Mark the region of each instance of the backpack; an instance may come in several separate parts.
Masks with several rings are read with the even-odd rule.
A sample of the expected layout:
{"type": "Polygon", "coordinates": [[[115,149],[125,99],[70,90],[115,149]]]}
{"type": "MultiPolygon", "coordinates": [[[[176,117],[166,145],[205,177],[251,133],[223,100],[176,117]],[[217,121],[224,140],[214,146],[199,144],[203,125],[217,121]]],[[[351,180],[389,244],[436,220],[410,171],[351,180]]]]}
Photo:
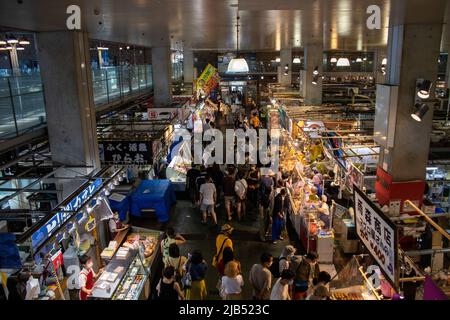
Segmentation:
{"type": "Polygon", "coordinates": [[[282,258],[275,257],[274,259],[273,257],[273,262],[269,269],[272,274],[274,278],[279,278],[281,275],[279,269],[280,269],[279,264],[280,261],[285,260],[286,260],[286,257],[280,257],[282,258]]]}

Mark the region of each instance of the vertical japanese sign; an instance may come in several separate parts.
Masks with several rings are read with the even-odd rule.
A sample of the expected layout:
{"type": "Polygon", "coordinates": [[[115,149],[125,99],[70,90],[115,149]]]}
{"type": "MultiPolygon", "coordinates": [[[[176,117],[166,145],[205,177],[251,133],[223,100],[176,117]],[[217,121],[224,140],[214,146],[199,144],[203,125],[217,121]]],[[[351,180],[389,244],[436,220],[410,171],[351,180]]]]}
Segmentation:
{"type": "Polygon", "coordinates": [[[144,164],[151,163],[152,157],[152,143],[148,141],[100,141],[99,144],[100,153],[102,154],[101,158],[103,162],[117,164],[144,164]]]}
{"type": "Polygon", "coordinates": [[[376,261],[388,281],[392,284],[394,288],[398,288],[398,247],[397,228],[393,222],[378,208],[373,203],[356,185],[354,185],[355,213],[355,219],[356,233],[367,249],[376,261]]]}
{"type": "Polygon", "coordinates": [[[217,69],[210,64],[207,65],[207,66],[200,76],[197,80],[196,85],[197,90],[201,90],[207,97],[213,89],[220,83],[220,78],[217,69]]]}

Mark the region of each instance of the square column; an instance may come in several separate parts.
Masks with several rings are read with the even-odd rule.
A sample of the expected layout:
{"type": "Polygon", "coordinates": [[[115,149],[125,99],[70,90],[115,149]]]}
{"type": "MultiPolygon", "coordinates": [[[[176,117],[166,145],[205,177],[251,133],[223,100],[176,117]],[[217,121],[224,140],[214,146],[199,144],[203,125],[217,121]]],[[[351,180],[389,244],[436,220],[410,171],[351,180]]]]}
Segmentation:
{"type": "Polygon", "coordinates": [[[170,47],[166,46],[164,47],[160,47],[152,48],[152,61],[153,77],[154,99],[154,105],[156,108],[165,107],[170,107],[172,100],[172,69],[171,52],[170,47]]]}
{"type": "Polygon", "coordinates": [[[47,116],[47,123],[52,160],[61,164],[72,166],[92,166],[96,169],[100,166],[96,127],[96,111],[93,96],[92,74],[90,64],[90,48],[88,34],[80,31],[58,31],[37,33],[37,43],[40,66],[45,95],[45,105],[47,116]]]}
{"type": "Polygon", "coordinates": [[[191,84],[193,83],[194,77],[194,53],[192,49],[185,49],[183,52],[183,65],[184,83],[191,84]]]}
{"type": "Polygon", "coordinates": [[[321,76],[323,72],[323,44],[310,44],[305,47],[305,79],[305,104],[311,106],[318,106],[322,105],[322,81],[321,76]],[[315,85],[311,82],[313,82],[314,77],[313,73],[316,67],[318,67],[319,79],[317,85],[315,85]]]}

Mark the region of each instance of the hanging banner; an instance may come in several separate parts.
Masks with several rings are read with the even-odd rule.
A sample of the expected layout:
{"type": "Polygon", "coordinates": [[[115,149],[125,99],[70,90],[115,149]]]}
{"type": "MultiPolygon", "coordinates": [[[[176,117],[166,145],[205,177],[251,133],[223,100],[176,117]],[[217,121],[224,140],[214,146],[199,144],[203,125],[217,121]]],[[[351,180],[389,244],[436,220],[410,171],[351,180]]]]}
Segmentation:
{"type": "Polygon", "coordinates": [[[398,243],[397,228],[393,222],[378,208],[373,203],[356,185],[354,186],[355,220],[356,233],[367,249],[376,261],[383,272],[386,278],[393,286],[396,290],[398,287],[398,243]]]}
{"type": "Polygon", "coordinates": [[[146,164],[151,163],[152,159],[152,142],[148,141],[99,141],[100,157],[101,161],[105,163],[112,164],[120,164],[124,165],[137,164],[146,164]]]}
{"type": "Polygon", "coordinates": [[[63,209],[68,212],[61,211],[57,212],[41,227],[31,236],[32,246],[35,249],[40,245],[46,240],[51,237],[56,230],[69,219],[73,212],[77,210],[82,207],[85,203],[102,185],[102,178],[97,179],[81,192],[74,197],[63,209]]]}
{"type": "Polygon", "coordinates": [[[213,89],[220,83],[220,78],[216,68],[214,67],[210,64],[208,64],[198,79],[197,78],[196,87],[197,91],[202,91],[207,97],[213,89]]]}

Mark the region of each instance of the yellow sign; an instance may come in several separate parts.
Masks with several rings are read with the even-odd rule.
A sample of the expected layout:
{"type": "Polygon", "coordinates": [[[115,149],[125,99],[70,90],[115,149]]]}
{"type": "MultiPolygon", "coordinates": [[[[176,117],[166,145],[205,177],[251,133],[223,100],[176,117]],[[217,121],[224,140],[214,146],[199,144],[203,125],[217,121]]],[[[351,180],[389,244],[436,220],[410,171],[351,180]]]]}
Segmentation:
{"type": "Polygon", "coordinates": [[[197,80],[196,85],[197,90],[202,90],[205,95],[209,95],[209,94],[219,83],[220,82],[220,78],[218,74],[217,69],[210,64],[209,63],[200,76],[197,80]]]}

